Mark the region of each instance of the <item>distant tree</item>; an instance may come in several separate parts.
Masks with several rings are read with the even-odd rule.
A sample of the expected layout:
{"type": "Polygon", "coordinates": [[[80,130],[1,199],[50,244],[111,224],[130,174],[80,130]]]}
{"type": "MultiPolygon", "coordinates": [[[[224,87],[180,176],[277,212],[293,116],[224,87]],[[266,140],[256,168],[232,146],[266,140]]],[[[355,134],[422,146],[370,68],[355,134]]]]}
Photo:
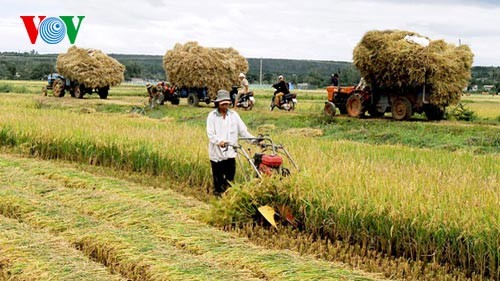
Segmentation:
{"type": "Polygon", "coordinates": [[[15,79],[16,71],[17,73],[16,65],[13,63],[6,61],[0,61],[0,78],[3,79],[9,80],[10,79],[15,79]]]}
{"type": "Polygon", "coordinates": [[[273,79],[274,75],[270,73],[264,73],[263,76],[263,83],[270,84],[274,83],[275,79],[273,79]]]}
{"type": "Polygon", "coordinates": [[[54,65],[50,63],[38,63],[28,71],[30,80],[41,80],[45,78],[49,73],[51,73],[55,72],[55,65],[54,65]]]}
{"type": "Polygon", "coordinates": [[[126,70],[124,76],[125,74],[125,80],[129,80],[134,77],[142,77],[143,70],[142,69],[142,65],[136,62],[126,62],[128,63],[124,63],[126,70]]]}

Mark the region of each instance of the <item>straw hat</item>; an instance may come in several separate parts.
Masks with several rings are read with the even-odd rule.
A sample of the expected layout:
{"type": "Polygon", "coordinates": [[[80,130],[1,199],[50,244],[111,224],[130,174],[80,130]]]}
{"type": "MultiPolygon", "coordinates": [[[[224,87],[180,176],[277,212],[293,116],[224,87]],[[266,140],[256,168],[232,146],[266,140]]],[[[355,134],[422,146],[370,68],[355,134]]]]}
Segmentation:
{"type": "Polygon", "coordinates": [[[231,103],[231,101],[230,96],[228,91],[224,90],[219,90],[217,93],[217,99],[213,102],[218,102],[219,104],[223,104],[227,103],[227,104],[231,103]]]}

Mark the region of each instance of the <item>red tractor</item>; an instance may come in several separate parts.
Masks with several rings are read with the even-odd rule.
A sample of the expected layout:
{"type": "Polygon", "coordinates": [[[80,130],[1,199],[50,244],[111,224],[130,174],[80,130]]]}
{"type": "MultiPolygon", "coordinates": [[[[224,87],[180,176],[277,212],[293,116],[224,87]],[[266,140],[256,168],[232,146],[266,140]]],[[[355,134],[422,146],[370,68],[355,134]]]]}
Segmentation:
{"type": "Polygon", "coordinates": [[[429,101],[430,91],[425,86],[412,88],[411,87],[398,90],[393,90],[387,89],[383,90],[379,89],[377,91],[366,88],[362,90],[354,86],[343,87],[337,86],[327,86],[328,100],[325,104],[324,113],[328,116],[334,116],[338,106],[341,114],[347,114],[352,117],[359,117],[364,116],[367,111],[371,117],[381,117],[387,112],[391,112],[394,120],[408,120],[415,112],[420,113],[424,112],[429,120],[439,120],[444,117],[445,107],[431,104],[429,101]]]}

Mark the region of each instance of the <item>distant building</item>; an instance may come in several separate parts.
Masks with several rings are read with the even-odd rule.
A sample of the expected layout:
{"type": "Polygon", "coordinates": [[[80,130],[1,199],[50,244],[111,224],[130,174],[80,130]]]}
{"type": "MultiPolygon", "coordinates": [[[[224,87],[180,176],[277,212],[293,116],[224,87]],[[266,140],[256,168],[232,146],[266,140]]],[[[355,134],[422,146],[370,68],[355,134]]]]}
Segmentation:
{"type": "Polygon", "coordinates": [[[131,78],[129,83],[131,84],[138,85],[146,84],[146,81],[144,79],[140,78],[131,78]]]}
{"type": "Polygon", "coordinates": [[[302,90],[310,89],[309,88],[309,83],[297,83],[297,89],[302,90]]]}
{"type": "Polygon", "coordinates": [[[478,91],[478,85],[472,85],[471,90],[474,91],[478,91]]]}
{"type": "Polygon", "coordinates": [[[494,88],[494,85],[483,85],[483,89],[486,91],[489,91],[494,88]]]}

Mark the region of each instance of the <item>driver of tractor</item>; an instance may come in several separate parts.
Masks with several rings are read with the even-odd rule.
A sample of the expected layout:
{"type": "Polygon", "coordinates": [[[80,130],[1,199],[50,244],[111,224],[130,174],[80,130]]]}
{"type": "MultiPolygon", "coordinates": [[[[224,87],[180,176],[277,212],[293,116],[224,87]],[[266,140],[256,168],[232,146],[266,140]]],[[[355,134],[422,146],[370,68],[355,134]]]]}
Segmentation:
{"type": "Polygon", "coordinates": [[[276,89],[276,90],[274,93],[274,102],[275,106],[279,106],[281,99],[281,97],[285,95],[290,93],[289,91],[288,84],[286,83],[284,78],[281,74],[278,78],[278,82],[272,86],[272,87],[276,89]]]}
{"type": "Polygon", "coordinates": [[[175,89],[175,88],[171,86],[172,85],[168,82],[166,82],[165,84],[164,82],[163,91],[164,93],[172,95],[175,89]]]}
{"type": "Polygon", "coordinates": [[[367,90],[368,86],[364,78],[362,77],[361,77],[359,82],[355,89],[357,90],[361,90],[363,91],[367,90]]]}
{"type": "Polygon", "coordinates": [[[238,90],[238,94],[233,106],[234,107],[241,97],[245,94],[249,92],[249,83],[244,73],[240,73],[239,75],[240,85],[240,89],[238,90]]]}
{"type": "Polygon", "coordinates": [[[331,82],[332,86],[339,86],[339,75],[336,73],[335,73],[331,75],[331,82]]]}

